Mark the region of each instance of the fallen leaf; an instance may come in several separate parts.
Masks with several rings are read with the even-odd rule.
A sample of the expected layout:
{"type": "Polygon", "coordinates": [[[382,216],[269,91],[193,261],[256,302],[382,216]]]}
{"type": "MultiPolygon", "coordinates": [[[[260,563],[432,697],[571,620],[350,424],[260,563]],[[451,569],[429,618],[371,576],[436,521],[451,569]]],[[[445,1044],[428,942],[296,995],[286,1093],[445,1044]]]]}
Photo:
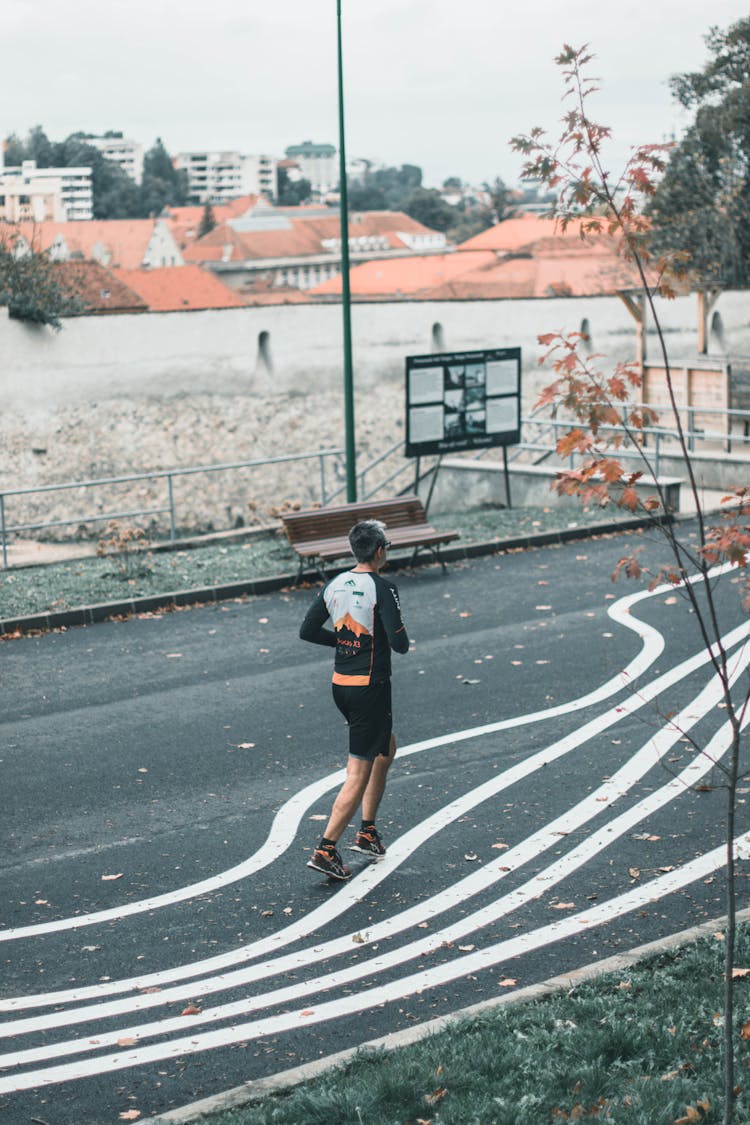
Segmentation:
{"type": "Polygon", "coordinates": [[[458,947],[459,951],[466,952],[470,952],[475,949],[475,945],[471,944],[467,945],[459,945],[458,947]]]}
{"type": "Polygon", "coordinates": [[[358,932],[352,935],[352,942],[360,944],[365,942],[365,938],[363,937],[361,933],[358,932]]]}
{"type": "Polygon", "coordinates": [[[435,1105],[445,1097],[448,1091],[446,1087],[441,1086],[434,1090],[432,1094],[425,1095],[424,1101],[429,1105],[435,1105]]]}
{"type": "Polygon", "coordinates": [[[505,843],[499,842],[491,845],[492,849],[501,850],[507,849],[510,846],[505,843]]]}
{"type": "Polygon", "coordinates": [[[303,1017],[309,1017],[315,1015],[314,1010],[308,1009],[306,1010],[301,1011],[300,1016],[303,1017]]]}
{"type": "Polygon", "coordinates": [[[632,982],[628,981],[624,981],[619,983],[616,987],[619,990],[628,990],[632,989],[632,982]]]}
{"type": "Polygon", "coordinates": [[[174,653],[169,653],[165,654],[166,658],[181,658],[183,654],[181,653],[176,652],[174,653]]]}
{"type": "Polygon", "coordinates": [[[101,881],[112,881],[121,879],[123,877],[123,873],[116,873],[118,874],[105,875],[101,876],[101,881]]]}
{"type": "Polygon", "coordinates": [[[676,868],[672,865],[666,865],[658,868],[658,872],[659,871],[663,873],[667,873],[672,871],[676,868]]]}
{"type": "Polygon", "coordinates": [[[250,748],[254,748],[256,744],[252,742],[245,742],[238,744],[236,744],[237,748],[246,749],[250,748]]]}
{"type": "Polygon", "coordinates": [[[511,987],[517,985],[517,979],[507,977],[502,979],[498,981],[498,987],[511,987]]]}
{"type": "Polygon", "coordinates": [[[704,1100],[698,1100],[696,1106],[686,1105],[686,1114],[683,1118],[676,1119],[674,1125],[690,1125],[694,1122],[699,1122],[704,1120],[704,1115],[710,1111],[710,1102],[707,1098],[704,1100]]]}
{"type": "Polygon", "coordinates": [[[39,898],[41,899],[34,900],[35,905],[49,905],[48,900],[43,899],[39,898]]]}
{"type": "Polygon", "coordinates": [[[468,612],[459,612],[459,617],[463,618],[467,618],[472,616],[472,613],[468,612]]]}
{"type": "Polygon", "coordinates": [[[201,1013],[201,1008],[193,1004],[189,1004],[180,1014],[184,1016],[196,1015],[201,1013]]]}
{"type": "Polygon", "coordinates": [[[740,1037],[744,1040],[750,1039],[750,1021],[746,1021],[741,1028],[740,1037]]]}
{"type": "Polygon", "coordinates": [[[675,596],[671,596],[664,599],[664,604],[669,605],[676,604],[679,599],[675,596]]]}
{"type": "Polygon", "coordinates": [[[552,909],[562,910],[571,909],[575,909],[575,903],[571,902],[567,903],[555,903],[550,905],[552,909]]]}
{"type": "Polygon", "coordinates": [[[274,912],[273,910],[266,910],[261,912],[261,917],[269,917],[273,916],[274,912]]]}
{"type": "Polygon", "coordinates": [[[419,922],[417,928],[429,928],[429,923],[427,922],[419,922]]]}
{"type": "Polygon", "coordinates": [[[138,1041],[137,1038],[131,1037],[125,1037],[117,1040],[117,1047],[130,1047],[136,1045],[138,1041]]]}
{"type": "Polygon", "coordinates": [[[632,879],[636,879],[640,878],[641,873],[639,868],[635,867],[631,867],[627,870],[632,879]]]}
{"type": "Polygon", "coordinates": [[[124,1121],[128,1121],[135,1120],[141,1116],[141,1112],[136,1109],[132,1109],[127,1111],[121,1112],[119,1115],[119,1119],[124,1121]]]}

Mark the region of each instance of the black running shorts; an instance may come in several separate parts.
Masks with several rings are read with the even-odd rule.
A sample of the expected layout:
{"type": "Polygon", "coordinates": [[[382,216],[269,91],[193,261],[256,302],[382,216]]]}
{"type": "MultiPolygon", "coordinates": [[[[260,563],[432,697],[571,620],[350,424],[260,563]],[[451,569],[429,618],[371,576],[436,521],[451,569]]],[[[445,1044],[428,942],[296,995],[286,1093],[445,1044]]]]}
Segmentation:
{"type": "Polygon", "coordinates": [[[388,756],[392,726],[391,681],[387,679],[376,683],[364,686],[332,685],[334,702],[346,720],[349,727],[349,753],[355,757],[373,762],[378,755],[388,756]]]}

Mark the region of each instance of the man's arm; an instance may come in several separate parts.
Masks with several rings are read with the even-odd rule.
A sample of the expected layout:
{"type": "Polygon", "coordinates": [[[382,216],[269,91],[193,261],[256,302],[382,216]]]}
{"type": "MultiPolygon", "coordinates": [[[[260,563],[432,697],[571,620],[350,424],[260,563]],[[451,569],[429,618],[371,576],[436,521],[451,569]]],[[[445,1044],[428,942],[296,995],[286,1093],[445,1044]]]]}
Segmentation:
{"type": "Polygon", "coordinates": [[[300,628],[299,635],[302,640],[330,647],[336,647],[336,633],[332,630],[323,627],[329,616],[328,610],[323,595],[322,590],[309,608],[300,628]]]}
{"type": "Polygon", "coordinates": [[[395,584],[381,578],[378,584],[378,606],[381,618],[390,647],[397,653],[404,654],[409,651],[409,641],[406,629],[402,620],[398,592],[395,584]]]}

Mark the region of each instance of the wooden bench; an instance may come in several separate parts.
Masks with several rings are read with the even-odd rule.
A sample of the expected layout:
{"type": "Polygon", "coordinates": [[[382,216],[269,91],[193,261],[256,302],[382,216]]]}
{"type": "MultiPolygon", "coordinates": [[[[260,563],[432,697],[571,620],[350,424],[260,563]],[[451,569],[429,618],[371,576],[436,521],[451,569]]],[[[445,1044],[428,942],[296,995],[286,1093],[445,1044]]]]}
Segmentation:
{"type": "Polygon", "coordinates": [[[327,580],[322,564],[352,554],[347,536],[350,530],[359,520],[376,519],[385,523],[387,537],[393,548],[415,547],[410,566],[421,549],[429,549],[445,570],[445,564],[438,551],[441,545],[459,538],[459,533],[454,531],[439,531],[429,524],[421,500],[414,494],[386,500],[377,500],[283,514],[281,518],[289,543],[300,558],[300,563],[297,581],[301,579],[305,562],[314,562],[322,577],[327,580]]]}

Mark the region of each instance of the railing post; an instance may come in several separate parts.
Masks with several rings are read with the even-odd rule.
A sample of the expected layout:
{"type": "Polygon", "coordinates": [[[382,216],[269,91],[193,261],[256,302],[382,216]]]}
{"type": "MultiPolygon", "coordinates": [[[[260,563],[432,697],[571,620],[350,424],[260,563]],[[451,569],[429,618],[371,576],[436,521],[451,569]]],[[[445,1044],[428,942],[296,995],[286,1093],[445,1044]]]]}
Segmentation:
{"type": "Polygon", "coordinates": [[[7,569],[8,565],[7,560],[7,547],[6,524],[4,502],[4,495],[0,493],[0,536],[2,540],[2,552],[3,568],[7,569]]]}
{"type": "Polygon", "coordinates": [[[659,477],[660,469],[660,443],[661,435],[659,431],[657,431],[655,437],[654,473],[657,478],[659,477]]]}
{"type": "Polygon", "coordinates": [[[175,523],[174,501],[173,492],[173,478],[170,473],[167,477],[168,486],[169,504],[170,530],[170,541],[174,542],[176,538],[175,523]]]}
{"type": "Polygon", "coordinates": [[[318,454],[320,476],[321,494],[321,504],[324,508],[326,504],[326,493],[325,470],[325,458],[322,452],[318,454]]]}

